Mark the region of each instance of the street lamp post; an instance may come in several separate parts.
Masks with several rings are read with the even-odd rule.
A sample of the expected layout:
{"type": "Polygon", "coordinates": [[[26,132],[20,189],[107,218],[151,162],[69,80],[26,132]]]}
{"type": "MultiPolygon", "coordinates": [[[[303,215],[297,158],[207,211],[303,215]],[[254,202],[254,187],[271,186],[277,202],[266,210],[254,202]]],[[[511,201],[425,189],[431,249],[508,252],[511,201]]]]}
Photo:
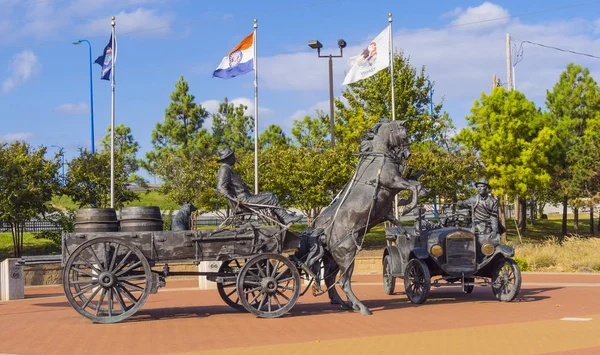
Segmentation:
{"type": "Polygon", "coordinates": [[[319,58],[329,58],[329,83],[330,117],[330,124],[331,146],[333,149],[335,146],[335,127],[334,114],[333,91],[333,58],[341,58],[343,55],[343,49],[348,45],[343,39],[339,39],[337,43],[340,50],[340,55],[334,55],[331,54],[327,55],[320,55],[320,49],[324,46],[317,40],[312,40],[308,42],[309,47],[313,49],[317,49],[317,53],[319,58]]]}
{"type": "MultiPolygon", "coordinates": [[[[430,98],[429,96],[430,104],[430,115],[433,120],[433,92],[432,85],[429,79],[425,78],[429,85],[429,90],[430,98]]],[[[437,218],[437,209],[436,196],[435,193],[433,198],[434,208],[434,218],[437,218]]],[[[433,121],[432,123],[432,140],[434,136],[433,129],[433,121]]]]}
{"type": "Polygon", "coordinates": [[[94,125],[93,100],[92,69],[92,54],[91,45],[89,41],[84,39],[72,43],[75,45],[78,45],[85,41],[88,45],[89,49],[89,72],[90,94],[90,105],[91,125],[91,149],[92,155],[95,151],[94,136],[94,125]]]}
{"type": "Polygon", "coordinates": [[[65,165],[64,160],[64,148],[56,145],[51,145],[51,147],[59,148],[61,155],[62,160],[61,158],[62,164],[61,162],[62,168],[62,180],[63,186],[65,183],[65,173],[64,169],[65,165]]]}

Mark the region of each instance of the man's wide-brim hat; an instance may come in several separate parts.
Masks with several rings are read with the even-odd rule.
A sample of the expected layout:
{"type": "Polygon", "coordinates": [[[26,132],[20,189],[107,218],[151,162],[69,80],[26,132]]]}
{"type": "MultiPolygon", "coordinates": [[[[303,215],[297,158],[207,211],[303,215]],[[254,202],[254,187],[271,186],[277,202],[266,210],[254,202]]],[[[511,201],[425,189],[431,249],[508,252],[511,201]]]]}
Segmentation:
{"type": "Polygon", "coordinates": [[[487,179],[486,178],[482,178],[476,182],[475,185],[476,186],[480,185],[484,185],[488,187],[488,188],[492,188],[491,187],[487,179]]]}
{"type": "Polygon", "coordinates": [[[217,151],[218,160],[221,161],[225,159],[234,154],[233,150],[232,150],[228,147],[224,147],[226,148],[222,148],[217,151]]]}

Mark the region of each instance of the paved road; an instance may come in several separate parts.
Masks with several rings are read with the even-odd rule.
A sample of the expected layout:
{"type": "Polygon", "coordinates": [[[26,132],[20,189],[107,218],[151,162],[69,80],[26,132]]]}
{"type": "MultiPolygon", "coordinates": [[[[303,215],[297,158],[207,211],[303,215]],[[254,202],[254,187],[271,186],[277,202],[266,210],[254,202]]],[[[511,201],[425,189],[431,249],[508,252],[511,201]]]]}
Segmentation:
{"type": "Polygon", "coordinates": [[[0,353],[20,354],[233,354],[242,352],[248,354],[384,354],[600,354],[600,275],[544,274],[524,274],[523,290],[517,300],[511,303],[500,303],[494,299],[489,287],[477,287],[472,295],[461,294],[457,288],[434,289],[425,305],[412,305],[403,294],[388,296],[382,292],[381,276],[355,276],[355,292],[374,313],[371,317],[340,310],[329,304],[324,296],[316,298],[307,293],[289,314],[279,319],[260,319],[246,313],[238,313],[223,304],[215,290],[203,291],[194,289],[195,283],[190,281],[170,281],[168,287],[149,298],[142,310],[135,316],[122,323],[102,325],[92,323],[69,307],[58,287],[34,287],[26,289],[27,299],[0,303],[0,353]]]}

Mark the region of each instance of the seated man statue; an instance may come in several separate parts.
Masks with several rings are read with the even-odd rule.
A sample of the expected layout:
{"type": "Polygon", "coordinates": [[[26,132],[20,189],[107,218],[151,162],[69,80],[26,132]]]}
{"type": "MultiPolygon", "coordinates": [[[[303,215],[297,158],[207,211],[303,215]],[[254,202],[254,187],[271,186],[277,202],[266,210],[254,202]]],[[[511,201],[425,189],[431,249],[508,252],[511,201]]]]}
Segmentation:
{"type": "Polygon", "coordinates": [[[288,213],[285,209],[279,205],[279,200],[277,196],[270,192],[262,192],[255,195],[251,194],[247,185],[242,180],[240,176],[233,170],[233,166],[236,162],[236,158],[234,153],[230,148],[226,147],[219,150],[217,153],[218,158],[221,164],[217,174],[217,190],[226,198],[232,201],[250,204],[256,204],[273,206],[273,213],[277,216],[281,223],[287,225],[298,221],[303,217],[288,213]]]}
{"type": "Polygon", "coordinates": [[[470,208],[472,211],[472,223],[475,234],[480,235],[484,234],[489,235],[493,238],[499,238],[498,204],[498,200],[487,191],[491,188],[487,179],[485,177],[474,183],[478,191],[478,194],[457,203],[458,208],[470,208]]]}

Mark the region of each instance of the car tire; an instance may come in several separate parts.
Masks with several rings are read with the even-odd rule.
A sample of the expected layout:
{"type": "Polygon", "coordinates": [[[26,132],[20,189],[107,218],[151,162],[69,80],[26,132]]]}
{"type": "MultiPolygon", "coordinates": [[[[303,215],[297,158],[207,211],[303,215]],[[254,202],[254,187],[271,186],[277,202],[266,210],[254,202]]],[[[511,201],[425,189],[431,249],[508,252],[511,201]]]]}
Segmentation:
{"type": "Polygon", "coordinates": [[[393,294],[395,289],[396,277],[392,276],[392,272],[391,257],[390,255],[386,255],[383,260],[383,286],[385,294],[389,295],[393,294]]]}
{"type": "Polygon", "coordinates": [[[517,264],[513,259],[507,258],[502,258],[494,264],[492,284],[492,290],[495,296],[499,301],[506,302],[512,301],[519,293],[521,286],[521,273],[517,264]]]}
{"type": "Polygon", "coordinates": [[[406,295],[412,303],[421,304],[426,301],[431,285],[431,277],[429,269],[427,265],[424,261],[415,258],[410,260],[406,268],[404,276],[404,283],[406,295]]]}

